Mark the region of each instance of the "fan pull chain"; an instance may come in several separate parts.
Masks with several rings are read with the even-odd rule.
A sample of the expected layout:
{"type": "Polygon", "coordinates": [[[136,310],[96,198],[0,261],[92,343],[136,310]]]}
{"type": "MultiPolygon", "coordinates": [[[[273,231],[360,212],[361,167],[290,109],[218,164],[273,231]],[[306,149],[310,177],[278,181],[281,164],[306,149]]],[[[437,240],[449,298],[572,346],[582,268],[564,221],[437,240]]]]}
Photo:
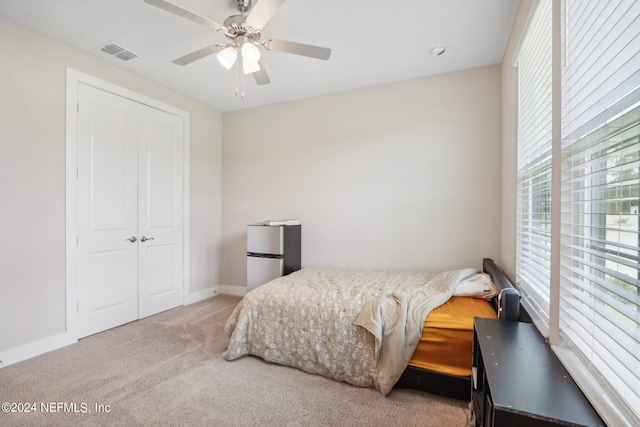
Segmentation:
{"type": "Polygon", "coordinates": [[[238,82],[238,61],[236,61],[234,70],[235,72],[235,96],[237,96],[239,95],[238,82]]]}
{"type": "Polygon", "coordinates": [[[238,58],[235,63],[235,84],[236,88],[235,91],[235,95],[241,97],[241,99],[244,99],[244,75],[243,70],[239,64],[243,60],[240,52],[238,58]],[[240,79],[240,89],[238,82],[240,79]]]}
{"type": "Polygon", "coordinates": [[[241,99],[244,99],[244,74],[245,73],[241,72],[241,78],[240,76],[241,82],[241,99]]]}

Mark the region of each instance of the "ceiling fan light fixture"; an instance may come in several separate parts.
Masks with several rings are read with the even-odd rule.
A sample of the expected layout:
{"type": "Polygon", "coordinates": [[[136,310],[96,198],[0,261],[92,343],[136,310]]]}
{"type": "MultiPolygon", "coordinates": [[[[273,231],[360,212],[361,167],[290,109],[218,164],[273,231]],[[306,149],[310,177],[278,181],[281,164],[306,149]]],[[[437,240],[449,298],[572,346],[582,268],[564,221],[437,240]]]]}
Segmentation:
{"type": "Polygon", "coordinates": [[[258,48],[251,42],[246,42],[242,44],[242,54],[244,62],[251,64],[257,63],[260,59],[260,52],[258,48]]]}
{"type": "Polygon", "coordinates": [[[217,57],[219,61],[225,68],[229,69],[235,64],[237,57],[237,52],[234,46],[229,46],[217,53],[217,57]]]}
{"type": "Polygon", "coordinates": [[[254,62],[252,63],[245,60],[243,60],[243,70],[245,74],[251,74],[260,70],[260,66],[258,62],[254,62]]]}

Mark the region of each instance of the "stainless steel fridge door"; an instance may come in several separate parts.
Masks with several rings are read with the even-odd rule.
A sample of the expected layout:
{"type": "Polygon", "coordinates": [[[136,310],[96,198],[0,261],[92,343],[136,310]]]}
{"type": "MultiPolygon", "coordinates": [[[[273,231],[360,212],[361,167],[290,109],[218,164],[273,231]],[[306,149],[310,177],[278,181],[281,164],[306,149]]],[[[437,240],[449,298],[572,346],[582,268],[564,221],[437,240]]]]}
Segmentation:
{"type": "Polygon", "coordinates": [[[284,252],[284,226],[279,226],[249,225],[247,229],[247,252],[253,253],[264,254],[282,255],[284,252]]]}
{"type": "Polygon", "coordinates": [[[278,277],[282,276],[283,272],[284,260],[281,258],[272,258],[248,256],[247,259],[247,291],[250,291],[263,284],[278,277]]]}

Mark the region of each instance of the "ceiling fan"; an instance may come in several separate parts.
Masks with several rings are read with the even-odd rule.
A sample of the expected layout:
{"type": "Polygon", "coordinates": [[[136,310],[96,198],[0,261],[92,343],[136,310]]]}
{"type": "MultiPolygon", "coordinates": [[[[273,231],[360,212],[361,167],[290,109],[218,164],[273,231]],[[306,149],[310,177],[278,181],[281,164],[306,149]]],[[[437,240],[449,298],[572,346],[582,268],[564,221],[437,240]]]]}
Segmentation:
{"type": "Polygon", "coordinates": [[[226,44],[216,44],[194,51],[171,62],[180,65],[186,65],[210,55],[215,54],[222,65],[230,69],[235,64],[242,64],[242,68],[245,74],[252,74],[257,84],[262,85],[270,83],[270,79],[260,59],[259,45],[267,50],[295,54],[323,60],[328,60],[332,49],[288,41],[267,39],[260,41],[262,29],[274,15],[285,0],[260,0],[252,7],[253,0],[234,0],[235,5],[240,14],[230,16],[224,21],[223,25],[169,2],[164,0],[143,0],[147,3],[200,24],[214,31],[222,34],[230,41],[226,44]]]}

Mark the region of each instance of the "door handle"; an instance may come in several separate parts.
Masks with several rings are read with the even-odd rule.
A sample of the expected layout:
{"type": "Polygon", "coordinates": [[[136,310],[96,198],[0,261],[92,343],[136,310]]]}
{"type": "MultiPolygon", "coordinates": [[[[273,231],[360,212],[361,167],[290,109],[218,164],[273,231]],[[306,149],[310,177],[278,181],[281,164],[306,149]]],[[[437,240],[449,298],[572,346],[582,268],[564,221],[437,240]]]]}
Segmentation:
{"type": "Polygon", "coordinates": [[[142,237],[141,235],[140,241],[143,242],[144,242],[148,240],[154,240],[154,238],[152,237],[148,238],[143,235],[142,237]]]}
{"type": "Polygon", "coordinates": [[[127,239],[125,239],[125,241],[129,241],[133,243],[137,241],[137,238],[134,236],[131,237],[127,239]]]}

